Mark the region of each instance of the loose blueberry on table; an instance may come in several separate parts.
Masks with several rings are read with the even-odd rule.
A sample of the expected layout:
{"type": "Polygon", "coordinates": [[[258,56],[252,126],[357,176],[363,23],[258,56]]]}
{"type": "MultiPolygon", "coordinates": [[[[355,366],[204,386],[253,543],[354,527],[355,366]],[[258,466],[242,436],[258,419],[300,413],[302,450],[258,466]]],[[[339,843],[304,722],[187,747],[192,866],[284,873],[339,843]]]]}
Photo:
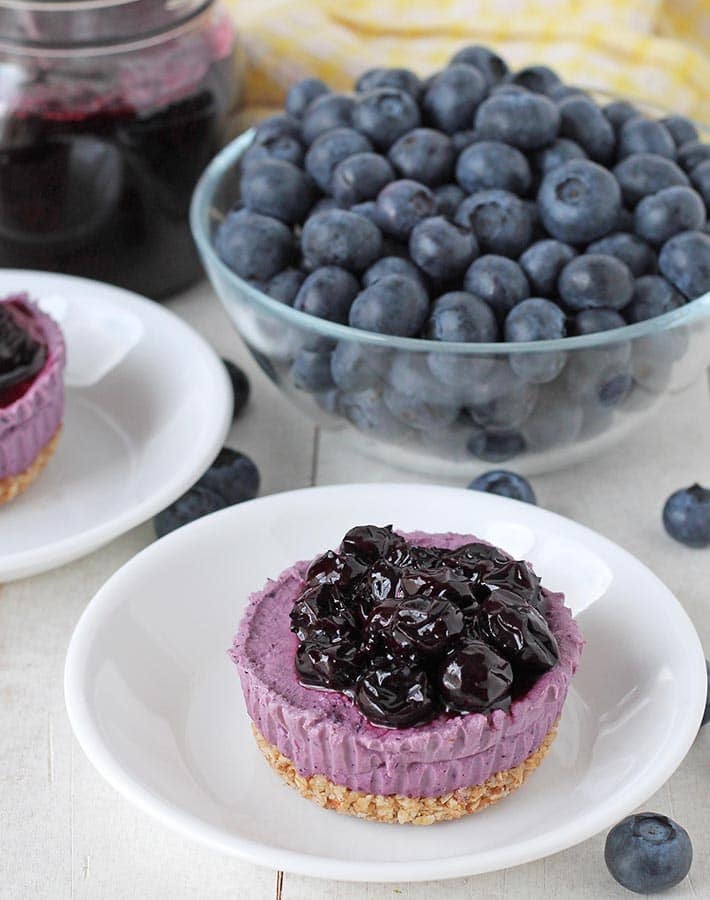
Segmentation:
{"type": "MultiPolygon", "coordinates": [[[[650,119],[624,100],[601,106],[583,91],[567,86],[545,65],[510,73],[504,61],[489,49],[475,45],[458,51],[448,66],[423,82],[409,69],[375,68],[358,78],[354,94],[334,93],[315,78],[295,84],[286,99],[286,112],[263,122],[233,179],[241,199],[215,231],[215,247],[225,264],[274,298],[312,316],[382,335],[469,344],[548,341],[611,331],[671,313],[710,290],[710,234],[706,233],[710,190],[710,151],[685,116],[650,119]]],[[[441,447],[456,444],[465,455],[493,461],[568,443],[606,429],[632,393],[662,392],[666,373],[684,351],[666,363],[634,340],[634,355],[617,368],[613,389],[588,393],[570,388],[578,369],[593,368],[600,359],[595,350],[520,352],[488,358],[431,352],[428,392],[447,413],[434,421],[400,404],[390,404],[376,417],[347,414],[363,406],[329,348],[295,350],[283,374],[296,388],[330,398],[327,405],[373,436],[441,447]],[[510,427],[481,423],[472,411],[485,399],[514,404],[520,388],[536,389],[523,420],[510,427]],[[572,424],[548,440],[539,435],[543,409],[569,409],[572,424]]],[[[388,385],[385,365],[366,390],[405,393],[397,383],[388,385]]],[[[658,334],[657,343],[679,344],[676,333],[658,334]]]]}
{"type": "Polygon", "coordinates": [[[678,884],[688,875],[692,862],[693,852],[690,838],[686,830],[671,819],[661,814],[647,812],[630,816],[618,823],[607,835],[604,854],[608,869],[617,882],[629,890],[638,893],[655,893],[667,890],[678,884]]]}
{"type": "Polygon", "coordinates": [[[486,472],[474,479],[469,485],[469,489],[500,495],[536,505],[536,498],[533,488],[525,478],[513,472],[501,469],[486,472]]]}
{"type": "Polygon", "coordinates": [[[524,694],[540,674],[553,667],[559,658],[558,645],[545,618],[545,599],[538,579],[526,563],[514,560],[502,551],[485,544],[468,544],[454,551],[413,546],[389,527],[357,526],[345,535],[338,553],[330,551],[315,560],[306,573],[306,586],[292,605],[291,626],[299,639],[295,662],[301,684],[346,693],[371,723],[397,729],[428,722],[442,713],[459,714],[508,709],[512,700],[524,694]]]}
{"type": "Polygon", "coordinates": [[[699,548],[710,546],[710,490],[695,484],[687,488],[676,491],[667,500],[663,509],[663,523],[668,534],[676,540],[690,547],[699,548]]]}

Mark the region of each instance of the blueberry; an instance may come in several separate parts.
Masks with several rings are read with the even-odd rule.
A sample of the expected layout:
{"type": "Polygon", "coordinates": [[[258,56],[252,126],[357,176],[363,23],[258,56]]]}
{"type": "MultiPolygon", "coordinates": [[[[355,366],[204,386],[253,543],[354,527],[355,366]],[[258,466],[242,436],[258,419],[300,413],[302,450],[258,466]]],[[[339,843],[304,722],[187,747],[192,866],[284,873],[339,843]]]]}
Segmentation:
{"type": "Polygon", "coordinates": [[[302,119],[301,132],[303,142],[309,145],[320,135],[330,130],[343,127],[348,128],[352,126],[352,118],[355,101],[352,96],[338,93],[326,93],[314,99],[307,108],[302,119]]]}
{"type": "Polygon", "coordinates": [[[691,842],[687,832],[675,822],[663,815],[654,813],[641,813],[629,816],[613,827],[606,837],[604,853],[605,862],[611,874],[619,884],[631,891],[644,894],[664,891],[680,883],[689,872],[693,855],[691,842]]]}
{"type": "Polygon", "coordinates": [[[336,265],[356,272],[365,269],[380,255],[382,246],[382,236],[377,226],[364,217],[348,211],[340,210],[332,210],[319,213],[310,217],[304,225],[302,235],[302,248],[304,256],[314,265],[336,265]]]}
{"type": "Polygon", "coordinates": [[[352,128],[341,127],[333,129],[321,135],[314,140],[305,156],[305,168],[321,189],[325,192],[330,192],[331,181],[335,167],[346,158],[354,154],[365,153],[372,150],[372,145],[366,137],[352,128]]]}
{"type": "Polygon", "coordinates": [[[512,74],[509,78],[510,83],[524,88],[529,91],[542,94],[546,94],[554,87],[560,83],[560,78],[553,70],[544,65],[530,65],[512,74]]]}
{"type": "Polygon", "coordinates": [[[311,184],[302,171],[291,163],[276,159],[264,159],[250,165],[241,178],[241,194],[245,207],[253,212],[279,219],[288,224],[301,223],[310,209],[313,199],[311,184]]]}
{"type": "Polygon", "coordinates": [[[598,405],[607,408],[618,406],[626,399],[632,387],[631,360],[631,348],[628,342],[621,342],[610,346],[573,351],[570,355],[562,381],[571,399],[598,405]]]}
{"type": "Polygon", "coordinates": [[[673,161],[662,156],[646,153],[639,153],[628,156],[613,169],[613,173],[620,185],[624,202],[631,207],[635,206],[643,197],[668,187],[685,185],[689,184],[688,178],[678,166],[673,161]]]}
{"type": "Polygon", "coordinates": [[[352,341],[341,341],[336,345],[331,358],[331,373],[334,383],[344,391],[358,391],[375,386],[381,381],[382,375],[386,368],[386,356],[378,352],[378,348],[371,348],[352,341]]]}
{"type": "Polygon", "coordinates": [[[450,65],[469,65],[477,69],[483,76],[488,88],[501,82],[508,73],[508,67],[504,60],[490,49],[480,45],[470,45],[462,48],[451,58],[450,65]]]}
{"type": "MultiPolygon", "coordinates": [[[[516,305],[507,315],[504,328],[506,341],[521,342],[558,339],[565,336],[566,330],[565,316],[559,306],[551,301],[543,298],[529,298],[516,305]]],[[[544,384],[555,379],[565,365],[566,355],[558,351],[542,351],[538,352],[511,354],[509,362],[513,372],[525,381],[535,384],[544,384]]]]}
{"type": "Polygon", "coordinates": [[[632,350],[632,371],[635,382],[652,395],[657,395],[666,390],[670,381],[674,363],[682,357],[687,347],[687,333],[684,327],[672,329],[666,329],[661,332],[647,334],[633,341],[632,350]]]}
{"type": "Polygon", "coordinates": [[[620,310],[631,300],[634,284],[633,277],[627,266],[616,257],[603,254],[589,253],[577,257],[565,266],[560,275],[558,284],[560,296],[569,310],[575,312],[595,307],[601,307],[620,310]]]}
{"type": "Polygon", "coordinates": [[[295,298],[294,308],[313,316],[330,321],[346,324],[351,305],[359,290],[358,281],[351,273],[337,266],[331,265],[315,269],[304,281],[295,298]]]}
{"type": "Polygon", "coordinates": [[[454,218],[457,209],[466,196],[458,185],[452,184],[445,184],[434,189],[434,193],[436,201],[436,212],[449,218],[454,218]]]}
{"type": "Polygon", "coordinates": [[[201,517],[224,508],[229,505],[225,499],[213,491],[199,484],[194,486],[170,505],[155,516],[153,523],[156,536],[160,538],[182,526],[190,523],[201,517]]]}
{"type": "Polygon", "coordinates": [[[554,238],[574,244],[590,242],[606,234],[615,226],[621,206],[621,192],[617,181],[609,171],[596,163],[585,160],[572,160],[549,172],[543,179],[538,195],[538,205],[543,225],[554,238]]]}
{"type": "Polygon", "coordinates": [[[486,79],[477,68],[463,64],[451,65],[435,76],[425,93],[422,102],[422,109],[425,117],[432,126],[450,134],[470,127],[473,121],[474,113],[486,94],[486,79]]]}
{"type": "Polygon", "coordinates": [[[267,118],[263,120],[256,126],[253,143],[255,145],[260,145],[270,141],[275,138],[286,136],[300,140],[301,130],[299,120],[289,115],[279,114],[267,118]]]}
{"type": "Polygon", "coordinates": [[[568,138],[563,137],[556,140],[547,146],[535,152],[534,159],[536,168],[542,175],[573,159],[587,159],[587,154],[578,143],[568,138]]]}
{"type": "Polygon", "coordinates": [[[602,110],[604,114],[614,129],[618,131],[628,119],[640,116],[639,109],[629,102],[624,100],[616,100],[605,105],[602,110]]]}
{"type": "Polygon", "coordinates": [[[565,99],[559,103],[560,121],[560,134],[575,141],[593,161],[607,164],[613,158],[616,140],[613,128],[596,103],[587,97],[573,96],[565,99]]]}
{"type": "Polygon", "coordinates": [[[575,335],[581,335],[601,332],[625,326],[626,322],[620,313],[615,310],[602,308],[592,308],[583,310],[575,315],[572,329],[575,335]]]}
{"type": "Polygon", "coordinates": [[[360,431],[369,436],[386,440],[399,440],[412,433],[404,425],[393,417],[385,405],[383,398],[383,389],[377,385],[362,390],[342,393],[341,402],[342,414],[360,431]]]}
{"type": "Polygon", "coordinates": [[[487,462],[503,462],[524,452],[526,448],[526,443],[522,435],[516,431],[484,431],[472,436],[468,443],[468,449],[475,456],[487,462]]]}
{"type": "Polygon", "coordinates": [[[619,211],[619,214],[615,226],[615,232],[622,232],[631,233],[634,229],[634,221],[633,212],[623,206],[619,211]]]}
{"type": "Polygon", "coordinates": [[[434,302],[428,324],[428,336],[433,340],[463,342],[494,342],[498,337],[498,328],[495,316],[490,308],[482,299],[464,291],[455,291],[443,295],[434,302]]]}
{"type": "Polygon", "coordinates": [[[542,388],[535,410],[522,427],[522,434],[530,451],[544,451],[571,443],[579,437],[583,420],[583,409],[577,400],[572,400],[563,388],[555,382],[542,388]]]}
{"type": "Polygon", "coordinates": [[[552,86],[547,92],[548,97],[558,103],[569,97],[583,97],[589,99],[589,94],[584,89],[570,85],[560,83],[552,86]]]}
{"type": "Polygon", "coordinates": [[[241,210],[228,213],[216,232],[215,245],[218,254],[222,261],[238,275],[247,280],[268,280],[289,265],[294,252],[294,239],[290,228],[281,221],[246,210],[241,210]]]}
{"type": "Polygon", "coordinates": [[[433,389],[425,400],[391,386],[385,390],[383,397],[386,406],[397,420],[417,430],[432,431],[438,431],[445,430],[457,419],[459,412],[458,406],[452,403],[443,402],[433,389]]]}
{"type": "Polygon", "coordinates": [[[350,310],[349,323],[352,327],[387,334],[412,337],[419,333],[426,320],[428,312],[428,297],[423,287],[410,277],[398,275],[390,275],[382,278],[361,292],[354,301],[350,310]]]}
{"type": "Polygon", "coordinates": [[[530,285],[520,265],[506,257],[488,254],[474,261],[465,273],[463,284],[465,290],[483,299],[494,312],[498,320],[502,321],[513,306],[530,295],[530,285]]]}
{"type": "Polygon", "coordinates": [[[710,208],[710,160],[705,160],[692,169],[690,175],[692,183],[695,188],[702,197],[705,204],[706,208],[710,208]]]}
{"type": "Polygon", "coordinates": [[[455,221],[459,224],[471,229],[483,251],[516,258],[531,242],[533,224],[530,210],[515,194],[502,190],[492,189],[479,191],[465,199],[457,211],[455,221]]]}
{"type": "Polygon", "coordinates": [[[663,511],[663,523],[668,534],[676,540],[688,546],[696,548],[702,548],[710,545],[710,490],[695,484],[690,487],[679,490],[672,494],[665,503],[663,511]]]}
{"type": "Polygon", "coordinates": [[[656,255],[650,246],[638,236],[623,232],[615,232],[587,246],[587,252],[614,256],[626,264],[633,275],[637,277],[652,273],[656,270],[656,255]]]}
{"type": "Polygon", "coordinates": [[[497,140],[525,150],[537,149],[551,143],[557,136],[560,123],[560,115],[556,104],[543,95],[526,92],[505,93],[497,92],[489,96],[478,108],[475,119],[475,128],[482,139],[497,140]]]}
{"type": "Polygon", "coordinates": [[[469,485],[469,489],[495,494],[535,505],[537,501],[532,487],[526,479],[516,473],[505,470],[491,470],[475,478],[469,485]]]}
{"type": "Polygon", "coordinates": [[[247,171],[251,165],[264,159],[277,159],[291,163],[300,168],[303,163],[305,151],[299,139],[285,134],[262,139],[261,144],[253,143],[245,152],[241,160],[242,173],[247,171]]]}
{"type": "Polygon", "coordinates": [[[633,298],[624,311],[627,321],[633,323],[642,321],[656,317],[679,307],[685,303],[685,299],[665,278],[655,275],[647,275],[636,280],[634,288],[633,298]]]}
{"type": "Polygon", "coordinates": [[[289,267],[278,273],[269,281],[265,287],[265,291],[270,297],[288,305],[292,305],[300,288],[306,277],[306,273],[293,267],[289,267]]]}
{"type": "Polygon", "coordinates": [[[232,420],[235,421],[241,414],[248,403],[250,392],[250,384],[248,378],[241,368],[229,360],[223,359],[222,361],[227,371],[232,388],[233,398],[233,409],[232,420]]]}
{"type": "Polygon", "coordinates": [[[484,642],[480,640],[466,639],[448,652],[441,665],[439,692],[447,710],[462,713],[481,713],[486,714],[496,709],[508,709],[510,705],[513,680],[513,673],[510,663],[484,642]]]}
{"type": "Polygon", "coordinates": [[[554,297],[556,293],[556,288],[559,275],[565,265],[573,259],[577,254],[574,248],[563,242],[551,239],[546,239],[535,242],[519,257],[519,264],[528,279],[532,293],[542,297],[554,297]]]}
{"type": "MultiPolygon", "coordinates": [[[[376,217],[376,205],[374,200],[370,200],[355,204],[350,207],[350,212],[366,218],[374,224],[377,224],[376,217]]],[[[384,236],[383,238],[383,252],[384,250],[384,236]]]]}
{"type": "Polygon", "coordinates": [[[710,236],[700,231],[686,231],[673,237],[663,245],[659,255],[659,267],[662,274],[688,299],[694,299],[710,291],[710,236]]]}
{"type": "Polygon", "coordinates": [[[317,213],[336,209],[340,209],[343,207],[332,197],[322,195],[312,207],[309,215],[313,215],[317,213]]]}
{"type": "Polygon", "coordinates": [[[424,671],[404,664],[392,664],[387,668],[373,667],[367,670],[358,678],[355,693],[355,702],[360,710],[370,722],[391,727],[404,728],[430,721],[438,712],[431,694],[427,676],[424,671]]]}
{"type": "Polygon", "coordinates": [[[423,402],[434,399],[444,405],[455,405],[458,401],[458,392],[453,386],[437,383],[436,379],[432,377],[432,371],[423,355],[417,352],[404,352],[396,353],[386,377],[387,383],[398,392],[409,396],[423,402]]]}
{"type": "Polygon", "coordinates": [[[460,154],[467,147],[475,143],[480,139],[477,133],[474,129],[465,129],[453,133],[449,136],[456,155],[460,154]]]}
{"type": "Polygon", "coordinates": [[[395,173],[386,158],[375,153],[363,152],[349,156],[338,164],[333,171],[330,189],[335,199],[342,205],[351,207],[364,201],[373,200],[386,185],[395,178],[395,173]]]}
{"type": "Polygon", "coordinates": [[[370,287],[384,277],[391,275],[399,275],[412,278],[423,287],[424,286],[420,272],[412,262],[406,258],[391,256],[387,256],[381,258],[374,263],[363,273],[362,280],[363,287],[370,287]]]}
{"type": "Polygon", "coordinates": [[[436,199],[430,189],[424,185],[408,179],[403,179],[389,183],[378,195],[376,203],[376,220],[381,229],[386,233],[401,239],[407,239],[415,225],[419,222],[434,215],[436,211],[436,199]]]}
{"type": "Polygon", "coordinates": [[[321,392],[334,386],[331,371],[331,352],[318,349],[301,348],[295,355],[291,368],[291,375],[294,384],[297,388],[311,392],[321,392]]]}
{"type": "Polygon", "coordinates": [[[690,172],[700,163],[710,158],[710,144],[703,144],[698,140],[694,140],[682,144],[678,151],[678,162],[686,171],[690,172]]]}
{"type": "Polygon", "coordinates": [[[683,115],[675,114],[664,117],[660,121],[670,133],[675,143],[678,147],[690,141],[698,140],[699,136],[696,128],[692,121],[683,115]]]}
{"type": "Polygon", "coordinates": [[[285,106],[287,112],[292,116],[298,119],[302,118],[311,102],[321,95],[331,92],[326,84],[318,78],[310,77],[299,81],[293,84],[286,95],[285,106]]]}
{"type": "Polygon", "coordinates": [[[463,405],[479,407],[497,398],[510,395],[525,388],[524,384],[512,371],[506,358],[498,358],[484,355],[466,356],[433,352],[428,355],[428,367],[438,380],[456,392],[458,398],[463,405]]]}
{"type": "Polygon", "coordinates": [[[455,152],[449,137],[442,132],[427,128],[415,128],[398,139],[390,148],[388,155],[391,162],[402,177],[413,180],[432,187],[449,181],[453,172],[455,152]]]}
{"type": "Polygon", "coordinates": [[[672,160],[676,159],[676,147],[675,142],[670,132],[661,122],[648,119],[643,116],[637,116],[626,121],[619,130],[619,137],[617,150],[618,158],[622,159],[632,154],[641,153],[647,153],[666,157],[672,160]]]}
{"type": "Polygon", "coordinates": [[[473,403],[468,408],[468,412],[475,423],[485,429],[502,430],[509,430],[518,429],[533,412],[539,395],[539,387],[534,384],[523,384],[523,386],[509,393],[494,398],[482,403],[473,403]]]}
{"type": "Polygon", "coordinates": [[[352,118],[354,127],[367,136],[378,148],[386,150],[401,136],[420,125],[420,113],[416,102],[409,93],[393,88],[379,88],[357,96],[352,118]]]}
{"type": "Polygon", "coordinates": [[[196,487],[201,487],[213,492],[223,499],[227,505],[237,504],[254,498],[258,494],[260,483],[260,474],[254,462],[247,455],[224,446],[213,463],[197,483],[196,487]]]}
{"type": "Polygon", "coordinates": [[[635,209],[635,231],[643,238],[656,245],[662,244],[680,232],[701,229],[705,222],[705,205],[699,194],[689,187],[678,186],[666,188],[642,199],[635,209]]]}
{"type": "Polygon", "coordinates": [[[364,93],[381,88],[392,88],[409,93],[416,101],[421,91],[421,81],[415,73],[405,68],[374,68],[363,73],[358,79],[355,85],[355,92],[364,93]]]}
{"type": "Polygon", "coordinates": [[[409,246],[411,258],[424,272],[432,277],[449,280],[455,278],[459,278],[478,254],[478,247],[475,237],[467,228],[451,222],[441,215],[423,220],[415,226],[410,235],[409,246]]]}
{"type": "Polygon", "coordinates": [[[463,189],[470,194],[482,189],[491,188],[500,188],[522,196],[529,191],[532,180],[530,169],[526,157],[518,150],[498,141],[481,141],[471,145],[460,154],[456,167],[456,179],[463,189]]]}

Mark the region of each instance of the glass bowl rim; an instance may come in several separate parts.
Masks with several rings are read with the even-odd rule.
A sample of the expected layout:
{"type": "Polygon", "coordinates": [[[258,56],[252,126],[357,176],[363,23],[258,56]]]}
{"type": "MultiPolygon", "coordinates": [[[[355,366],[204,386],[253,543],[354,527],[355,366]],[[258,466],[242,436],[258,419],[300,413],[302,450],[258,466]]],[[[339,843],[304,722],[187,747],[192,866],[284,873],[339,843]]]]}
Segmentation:
{"type": "MultiPolygon", "coordinates": [[[[257,309],[284,323],[335,341],[353,341],[375,347],[414,352],[432,352],[473,357],[562,352],[604,347],[657,334],[710,317],[710,291],[676,309],[657,317],[610,330],[549,340],[521,342],[494,342],[484,343],[436,341],[424,338],[411,338],[371,332],[323,319],[298,310],[267,295],[240,277],[221,260],[214,247],[210,235],[210,225],[215,191],[252,142],[255,130],[251,127],[233,139],[210,162],[196,185],[190,207],[190,223],[193,236],[209,274],[215,267],[232,290],[242,294],[257,309]]],[[[229,297],[219,296],[224,305],[229,305],[229,297]]]]}

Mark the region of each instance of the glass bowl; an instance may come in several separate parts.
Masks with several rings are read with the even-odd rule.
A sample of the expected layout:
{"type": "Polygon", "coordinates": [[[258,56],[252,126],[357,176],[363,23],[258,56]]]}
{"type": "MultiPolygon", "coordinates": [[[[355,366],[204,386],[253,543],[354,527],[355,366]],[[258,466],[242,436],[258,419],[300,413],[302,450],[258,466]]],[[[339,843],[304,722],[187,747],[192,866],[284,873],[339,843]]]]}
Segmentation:
{"type": "Polygon", "coordinates": [[[205,269],[223,306],[261,368],[280,389],[323,428],[349,428],[362,451],[403,467],[444,477],[469,476],[502,463],[526,474],[552,470],[595,454],[615,442],[653,413],[669,396],[692,383],[710,364],[710,293],[657,318],[609,331],[548,341],[521,343],[448,343],[371,333],[311,316],[267,296],[231,271],[219,258],[213,246],[214,230],[239,197],[238,164],[254,135],[249,130],[216,155],[196,187],[191,208],[191,226],[205,269]]]}

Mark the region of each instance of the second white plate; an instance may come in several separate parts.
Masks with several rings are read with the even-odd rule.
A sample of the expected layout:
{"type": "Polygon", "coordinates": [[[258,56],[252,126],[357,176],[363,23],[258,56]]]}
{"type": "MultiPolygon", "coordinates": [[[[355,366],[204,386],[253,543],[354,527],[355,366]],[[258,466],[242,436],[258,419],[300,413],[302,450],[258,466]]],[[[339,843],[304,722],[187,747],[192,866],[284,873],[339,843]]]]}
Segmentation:
{"type": "Polygon", "coordinates": [[[46,469],[21,497],[0,508],[0,582],[36,574],[82,556],[152,516],[189,488],[214,459],[229,429],[233,398],[226,372],[217,355],[197,333],[164,307],[130,292],[98,282],[54,274],[16,270],[0,271],[0,297],[25,291],[57,319],[65,335],[67,354],[65,419],[59,444],[46,469]]]}
{"type": "Polygon", "coordinates": [[[375,484],[319,488],[271,496],[222,511],[179,530],[145,550],[112,577],[84,612],[69,647],[65,675],[66,702],[73,728],[88,758],[113,786],[141,808],[183,834],[256,863],[303,874],[336,879],[406,881],[457,877],[515,865],[562,850],[612,825],[654,793],[675,770],[696,736],[705,701],[705,660],[693,625],[669,590],[638,560],[594,532],[542,509],[478,492],[429,486],[375,484]],[[414,529],[476,533],[533,562],[548,587],[565,591],[588,642],[550,754],[524,787],[499,804],[469,818],[425,828],[373,824],[319,809],[282,783],[263,760],[254,743],[235,668],[226,654],[249,594],[293,562],[337,545],[347,528],[367,522],[414,529]]]}

